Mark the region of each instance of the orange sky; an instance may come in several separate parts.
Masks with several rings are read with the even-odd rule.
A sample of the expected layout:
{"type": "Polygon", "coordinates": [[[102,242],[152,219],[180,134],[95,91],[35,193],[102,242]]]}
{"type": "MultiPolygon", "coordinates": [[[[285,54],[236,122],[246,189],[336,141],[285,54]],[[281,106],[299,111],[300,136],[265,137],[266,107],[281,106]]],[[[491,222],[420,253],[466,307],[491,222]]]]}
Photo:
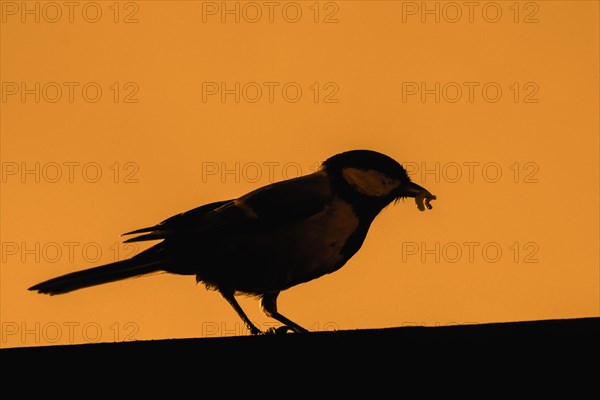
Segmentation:
{"type": "MultiPolygon", "coordinates": [[[[121,340],[222,336],[245,333],[241,321],[220,295],[196,285],[194,277],[157,275],[91,288],[52,298],[25,290],[33,284],[58,275],[123,258],[144,248],[121,245],[120,235],[205,203],[235,197],[268,183],[312,172],[316,163],[344,150],[365,148],[382,151],[405,164],[413,180],[438,196],[431,211],[420,213],[410,200],[385,209],[374,223],[362,250],[338,272],[286,291],[279,298],[280,312],[311,330],[350,329],[416,325],[437,325],[599,316],[599,247],[598,2],[511,2],[427,2],[375,1],[303,2],[213,2],[187,1],[90,2],[26,2],[2,1],[1,6],[1,134],[2,181],[1,204],[1,348],[121,340]]],[[[270,326],[254,299],[240,298],[241,305],[261,328],[270,326]]]]}

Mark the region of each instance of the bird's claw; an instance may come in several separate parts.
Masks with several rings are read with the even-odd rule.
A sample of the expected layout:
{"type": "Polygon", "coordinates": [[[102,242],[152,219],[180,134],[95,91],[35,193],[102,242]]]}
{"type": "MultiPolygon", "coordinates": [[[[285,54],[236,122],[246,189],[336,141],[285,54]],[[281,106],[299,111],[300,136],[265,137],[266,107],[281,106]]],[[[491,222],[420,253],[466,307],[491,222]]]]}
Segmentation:
{"type": "Polygon", "coordinates": [[[276,328],[274,327],[268,328],[267,330],[263,331],[259,330],[258,328],[254,329],[250,329],[250,334],[253,336],[267,335],[278,334],[284,334],[288,332],[289,331],[293,331],[292,327],[286,326],[281,326],[276,328]]]}
{"type": "Polygon", "coordinates": [[[249,330],[251,335],[254,336],[261,335],[264,333],[257,328],[253,328],[255,329],[250,328],[249,330]]]}
{"type": "Polygon", "coordinates": [[[266,330],[263,334],[267,335],[274,334],[285,334],[289,331],[293,331],[293,329],[291,327],[283,325],[284,326],[276,327],[278,328],[272,327],[266,330]]]}

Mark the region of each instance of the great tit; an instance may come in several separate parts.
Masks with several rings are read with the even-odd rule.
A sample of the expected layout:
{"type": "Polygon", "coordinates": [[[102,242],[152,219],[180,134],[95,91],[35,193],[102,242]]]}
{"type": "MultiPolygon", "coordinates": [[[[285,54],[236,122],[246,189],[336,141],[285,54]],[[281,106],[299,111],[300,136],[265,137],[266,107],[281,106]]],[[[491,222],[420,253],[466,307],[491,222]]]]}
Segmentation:
{"type": "Polygon", "coordinates": [[[282,291],[338,270],[359,250],[375,217],[390,203],[406,197],[414,198],[419,210],[432,209],[430,201],[437,198],[428,191],[412,182],[402,165],[386,155],[371,150],[352,150],[332,156],[314,173],[264,186],[235,199],[210,203],[171,217],[154,226],[128,232],[123,235],[139,235],[124,242],[163,240],[129,259],[68,274],[38,284],[28,289],[51,295],[67,293],[78,289],[157,272],[193,275],[209,289],[218,291],[229,302],[252,334],[264,333],[251,322],[235,298],[236,294],[250,295],[259,298],[262,311],[268,316],[282,323],[281,327],[268,332],[306,332],[304,328],[279,313],[277,309],[277,297],[282,291]]]}

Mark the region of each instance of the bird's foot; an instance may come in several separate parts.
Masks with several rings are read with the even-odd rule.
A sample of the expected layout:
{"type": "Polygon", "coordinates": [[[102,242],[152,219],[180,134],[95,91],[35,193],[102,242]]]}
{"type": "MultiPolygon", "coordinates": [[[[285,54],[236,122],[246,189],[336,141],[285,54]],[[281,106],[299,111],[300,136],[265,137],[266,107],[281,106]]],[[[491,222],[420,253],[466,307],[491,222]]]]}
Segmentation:
{"type": "Polygon", "coordinates": [[[264,332],[255,327],[249,328],[249,331],[251,335],[255,336],[262,335],[283,334],[287,333],[289,331],[293,331],[293,328],[288,326],[281,326],[276,328],[274,327],[269,328],[266,330],[264,332]]]}
{"type": "Polygon", "coordinates": [[[249,326],[248,329],[251,335],[255,336],[258,335],[262,335],[263,333],[263,332],[254,326],[249,326]]]}
{"type": "Polygon", "coordinates": [[[285,334],[289,331],[294,331],[292,327],[287,326],[283,325],[284,326],[276,327],[278,328],[272,327],[268,329],[264,332],[265,335],[276,334],[285,334]]]}

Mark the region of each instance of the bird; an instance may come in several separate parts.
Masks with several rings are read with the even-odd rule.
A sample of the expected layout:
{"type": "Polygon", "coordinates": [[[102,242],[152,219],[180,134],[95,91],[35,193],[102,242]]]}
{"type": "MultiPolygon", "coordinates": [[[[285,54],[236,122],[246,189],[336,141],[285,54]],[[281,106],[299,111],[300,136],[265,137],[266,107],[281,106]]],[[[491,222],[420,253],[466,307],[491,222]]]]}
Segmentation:
{"type": "Polygon", "coordinates": [[[414,198],[418,210],[432,209],[430,202],[437,198],[424,188],[411,181],[405,168],[391,157],[377,151],[360,149],[341,152],[326,159],[313,173],[265,185],[237,198],[209,203],[168,218],[153,226],[126,232],[121,236],[130,236],[124,243],[161,240],[156,244],[128,259],[63,275],[32,286],[29,290],[51,295],[58,295],[93,286],[158,272],[196,276],[196,283],[203,283],[207,289],[219,292],[235,311],[252,335],[287,332],[308,332],[305,328],[289,319],[278,311],[277,300],[280,293],[295,286],[337,271],[360,249],[376,216],[389,205],[405,198],[414,198]],[[262,312],[268,317],[278,321],[283,326],[262,331],[250,320],[236,299],[239,294],[257,298],[262,312]]]}

